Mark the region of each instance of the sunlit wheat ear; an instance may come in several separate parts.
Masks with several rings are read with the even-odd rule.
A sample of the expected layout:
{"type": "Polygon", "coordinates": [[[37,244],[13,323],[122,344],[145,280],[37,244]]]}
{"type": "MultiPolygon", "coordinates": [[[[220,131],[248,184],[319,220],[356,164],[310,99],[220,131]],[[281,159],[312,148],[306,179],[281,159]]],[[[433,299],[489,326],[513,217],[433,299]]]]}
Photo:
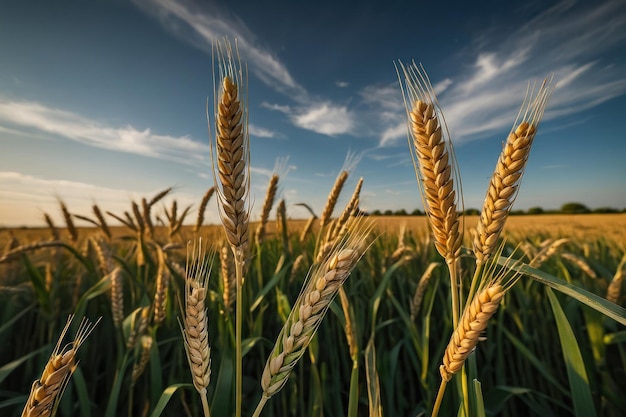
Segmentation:
{"type": "Polygon", "coordinates": [[[255,239],[258,244],[262,242],[266,232],[266,227],[269,220],[269,216],[274,203],[275,198],[277,190],[279,177],[277,174],[273,174],[270,179],[267,189],[264,202],[262,207],[261,214],[260,222],[255,235],[255,239]]]}
{"type": "Polygon", "coordinates": [[[164,251],[159,247],[157,250],[158,257],[158,261],[155,293],[153,303],[154,323],[158,325],[164,321],[166,316],[166,305],[169,286],[169,273],[166,264],[164,251]]]}
{"type": "Polygon", "coordinates": [[[150,357],[150,351],[152,346],[153,340],[152,336],[148,335],[141,336],[141,352],[138,361],[134,364],[131,376],[131,384],[135,385],[140,376],[142,375],[149,361],[150,357]]]}
{"type": "Polygon", "coordinates": [[[449,264],[453,264],[460,256],[463,228],[457,211],[462,211],[460,183],[452,146],[442,113],[432,86],[425,72],[414,63],[408,66],[400,63],[398,71],[401,81],[407,114],[409,119],[410,145],[413,151],[412,155],[425,209],[434,235],[436,248],[449,264]]]}
{"type": "Polygon", "coordinates": [[[548,101],[554,89],[553,79],[546,79],[537,91],[533,88],[529,88],[517,118],[504,146],[491,179],[480,216],[473,244],[477,265],[482,264],[489,258],[497,246],[497,242],[518,192],[522,177],[536,132],[544,113],[548,101]]]}
{"type": "Polygon", "coordinates": [[[553,242],[551,241],[536,254],[531,260],[529,264],[532,267],[537,268],[556,253],[561,246],[570,241],[568,238],[563,238],[557,240],[553,242]]]}
{"type": "Polygon", "coordinates": [[[76,243],[78,239],[78,232],[73,221],[72,216],[65,204],[61,199],[59,202],[66,225],[68,233],[72,242],[76,243]]]}
{"type": "Polygon", "coordinates": [[[53,240],[58,240],[60,239],[59,235],[58,230],[55,225],[48,213],[44,213],[44,217],[47,225],[51,233],[51,236],[53,240]]]}
{"type": "Polygon", "coordinates": [[[332,213],[336,204],[342,189],[347,179],[349,174],[347,170],[343,170],[337,177],[329,195],[322,213],[320,217],[320,226],[322,228],[328,224],[332,215],[332,213]]]}
{"type": "Polygon", "coordinates": [[[561,256],[562,258],[566,259],[577,266],[579,268],[586,274],[593,279],[597,279],[598,277],[595,271],[591,267],[584,257],[571,253],[562,253],[561,256]]]}
{"type": "Polygon", "coordinates": [[[455,373],[460,371],[465,361],[479,342],[484,339],[484,333],[487,328],[489,319],[495,314],[502,299],[508,290],[520,279],[521,275],[515,271],[515,267],[519,265],[519,261],[509,258],[503,266],[499,266],[496,260],[500,255],[505,245],[501,244],[497,249],[493,260],[487,263],[482,273],[481,284],[472,298],[466,302],[466,306],[445,351],[440,371],[443,381],[449,381],[455,373]]]}
{"type": "Polygon", "coordinates": [[[197,240],[188,250],[186,271],[185,298],[183,310],[183,323],[180,324],[187,356],[192,376],[193,384],[200,395],[206,397],[207,389],[210,379],[210,350],[208,338],[208,322],[206,301],[208,293],[208,283],[211,270],[210,266],[211,260],[206,248],[201,240],[197,240]]]}
{"type": "Polygon", "coordinates": [[[196,222],[196,224],[194,228],[194,232],[198,233],[203,224],[206,210],[208,204],[215,191],[215,187],[210,187],[205,194],[202,199],[199,207],[196,222]]]}
{"type": "Polygon", "coordinates": [[[626,255],[624,255],[620,263],[617,268],[616,272],[607,289],[606,299],[611,302],[618,303],[621,294],[621,290],[624,277],[626,274],[626,255]]]}
{"type": "Polygon", "coordinates": [[[433,272],[436,267],[441,264],[438,262],[431,262],[426,269],[422,275],[419,281],[415,292],[410,304],[410,317],[412,322],[414,322],[422,303],[424,294],[430,280],[433,272]]]}
{"type": "Polygon", "coordinates": [[[220,253],[220,267],[223,290],[222,295],[225,311],[230,311],[232,304],[235,300],[236,292],[236,280],[232,256],[232,251],[226,246],[222,246],[220,253]]]}
{"type": "Polygon", "coordinates": [[[304,353],[320,324],[334,297],[370,244],[371,223],[359,218],[354,220],[344,240],[337,244],[327,259],[322,263],[315,266],[311,271],[277,339],[273,349],[266,363],[261,382],[263,397],[267,399],[279,391],[285,384],[293,368],[304,353]]]}
{"type": "Polygon", "coordinates": [[[112,270],[110,274],[111,286],[111,304],[113,320],[116,327],[121,328],[124,318],[124,288],[123,283],[122,268],[118,266],[112,270]]]}
{"type": "Polygon", "coordinates": [[[212,143],[213,162],[217,186],[218,205],[220,210],[220,215],[227,239],[236,254],[236,263],[244,261],[249,242],[249,168],[249,145],[248,116],[246,95],[247,85],[247,75],[242,68],[240,60],[228,41],[216,44],[217,68],[214,78],[216,82],[215,124],[215,147],[212,143]]]}
{"type": "Polygon", "coordinates": [[[22,417],[29,417],[48,416],[53,415],[56,407],[64,389],[70,378],[77,366],[76,355],[78,350],[83,343],[98,323],[91,323],[84,318],[73,341],[62,347],[63,340],[70,326],[73,316],[70,316],[60,336],[57,344],[48,361],[40,378],[33,383],[29,397],[22,413],[22,417]]]}

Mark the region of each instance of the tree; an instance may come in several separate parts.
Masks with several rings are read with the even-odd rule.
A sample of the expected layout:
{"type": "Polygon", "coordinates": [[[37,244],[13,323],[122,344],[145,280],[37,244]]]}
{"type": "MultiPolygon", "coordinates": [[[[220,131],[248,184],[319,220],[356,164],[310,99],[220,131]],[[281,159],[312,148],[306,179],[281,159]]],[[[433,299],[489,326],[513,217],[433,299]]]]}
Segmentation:
{"type": "Polygon", "coordinates": [[[561,206],[561,212],[565,214],[577,214],[588,213],[590,212],[589,208],[584,205],[585,204],[574,202],[570,202],[565,204],[561,206]]]}
{"type": "Polygon", "coordinates": [[[381,216],[382,214],[382,212],[381,211],[377,209],[378,210],[374,210],[371,214],[371,215],[376,216],[381,216]]]}
{"type": "Polygon", "coordinates": [[[424,213],[418,209],[412,210],[411,215],[417,216],[425,214],[424,213]]]}
{"type": "Polygon", "coordinates": [[[392,211],[388,209],[389,210],[385,210],[383,214],[386,216],[390,216],[394,214],[393,213],[392,211]]]}
{"type": "Polygon", "coordinates": [[[408,215],[407,211],[404,209],[399,209],[394,212],[394,215],[400,216],[404,216],[408,215]]]}
{"type": "Polygon", "coordinates": [[[528,209],[527,213],[530,214],[536,215],[537,214],[543,214],[545,213],[542,207],[532,207],[528,209]]]}
{"type": "Polygon", "coordinates": [[[465,209],[464,214],[470,216],[480,215],[480,211],[478,209],[474,208],[467,208],[469,209],[465,209]]]}

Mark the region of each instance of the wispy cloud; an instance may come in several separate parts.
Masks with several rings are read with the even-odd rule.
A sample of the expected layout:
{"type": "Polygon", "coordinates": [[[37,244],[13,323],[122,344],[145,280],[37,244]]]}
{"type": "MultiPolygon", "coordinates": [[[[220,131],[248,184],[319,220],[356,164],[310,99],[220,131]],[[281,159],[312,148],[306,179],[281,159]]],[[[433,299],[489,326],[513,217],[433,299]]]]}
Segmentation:
{"type": "MultiPolygon", "coordinates": [[[[8,225],[45,225],[43,214],[48,213],[60,225],[64,224],[62,216],[59,208],[58,199],[63,199],[71,213],[91,216],[91,206],[95,203],[99,205],[101,209],[119,214],[130,208],[130,201],[138,201],[143,197],[154,195],[160,190],[148,190],[147,192],[135,190],[110,188],[82,182],[59,179],[47,179],[15,172],[0,172],[0,223],[8,225]]],[[[185,193],[176,192],[176,201],[184,206],[197,202],[197,196],[185,193]]],[[[112,225],[117,221],[110,218],[112,225]]],[[[209,220],[216,221],[216,217],[209,220]]],[[[154,210],[157,215],[159,210],[154,210]]]]}
{"type": "MultiPolygon", "coordinates": [[[[626,93],[626,65],[617,57],[613,60],[601,59],[602,53],[610,49],[617,50],[624,47],[626,36],[623,26],[626,19],[626,2],[615,0],[596,4],[565,0],[538,15],[515,30],[511,30],[511,25],[485,29],[491,35],[480,40],[472,51],[463,51],[464,56],[473,57],[472,65],[434,85],[453,139],[458,142],[481,138],[510,128],[524,97],[528,83],[541,82],[544,77],[554,74],[558,84],[545,116],[545,120],[578,113],[626,93]]],[[[407,134],[398,124],[389,123],[380,135],[380,146],[395,144],[407,134]]]]}
{"type": "Polygon", "coordinates": [[[248,127],[250,135],[253,136],[265,138],[275,138],[279,136],[277,133],[269,129],[264,128],[250,123],[248,127]]]}
{"type": "MultiPolygon", "coordinates": [[[[246,61],[251,72],[266,84],[284,95],[291,101],[295,102],[295,106],[263,103],[264,107],[287,114],[291,122],[297,127],[325,135],[354,134],[355,125],[352,121],[352,114],[345,106],[334,104],[327,98],[314,97],[296,81],[284,63],[268,48],[262,45],[248,28],[245,23],[214,4],[195,4],[186,0],[135,0],[136,4],[144,11],[157,17],[164,26],[177,36],[196,45],[208,53],[212,53],[212,44],[225,38],[237,39],[237,47],[242,58],[246,61]]],[[[337,87],[347,87],[349,83],[337,80],[337,87]]]]}
{"type": "Polygon", "coordinates": [[[285,65],[270,50],[259,43],[243,21],[230,15],[223,9],[209,3],[199,4],[183,0],[135,0],[136,4],[147,13],[156,16],[163,26],[179,37],[194,44],[208,53],[211,53],[214,42],[227,38],[232,39],[237,39],[237,45],[242,58],[248,62],[250,70],[261,80],[268,85],[284,93],[297,96],[307,95],[304,88],[297,83],[285,65]]]}
{"type": "Polygon", "coordinates": [[[296,126],[319,133],[331,136],[342,134],[350,133],[354,127],[353,116],[351,112],[344,106],[337,106],[330,103],[322,103],[302,110],[292,116],[292,120],[296,126]]]}
{"type": "Polygon", "coordinates": [[[96,121],[85,118],[75,113],[64,110],[48,107],[37,102],[19,101],[11,101],[0,99],[0,130],[19,132],[25,134],[29,131],[35,130],[39,135],[43,133],[67,138],[90,146],[149,157],[166,159],[186,164],[200,164],[205,162],[209,154],[209,148],[206,144],[197,142],[186,136],[178,137],[155,134],[149,129],[139,130],[130,125],[123,127],[113,127],[104,125],[96,121]]]}

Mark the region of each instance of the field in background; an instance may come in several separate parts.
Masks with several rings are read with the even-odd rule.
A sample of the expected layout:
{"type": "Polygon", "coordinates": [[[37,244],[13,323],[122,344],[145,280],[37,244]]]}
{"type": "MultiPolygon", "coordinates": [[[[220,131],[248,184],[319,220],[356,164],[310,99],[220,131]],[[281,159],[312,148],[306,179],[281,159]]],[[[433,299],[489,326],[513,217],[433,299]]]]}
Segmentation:
{"type": "MultiPolygon", "coordinates": [[[[65,229],[57,229],[64,247],[36,249],[0,265],[0,416],[19,416],[32,382],[38,378],[68,315],[77,310],[92,319],[104,317],[79,353],[80,364],[59,405],[59,416],[149,416],[163,394],[170,392],[169,403],[158,416],[198,416],[201,408],[189,384],[191,380],[178,325],[178,296],[183,282],[180,272],[185,262],[185,243],[196,236],[191,227],[185,227],[169,238],[164,228],[157,228],[152,239],[127,229],[115,227],[109,242],[112,263],[124,268],[124,331],[113,326],[110,292],[95,249],[87,244],[98,229],[78,229],[78,242],[71,243],[65,229]],[[132,374],[142,355],[140,343],[127,348],[127,342],[143,307],[152,305],[158,271],[157,247],[164,248],[171,242],[179,245],[167,251],[166,261],[171,278],[165,322],[149,325],[144,336],[152,340],[148,365],[136,379],[132,374]]],[[[346,337],[345,320],[339,300],[335,300],[310,350],[298,365],[284,390],[272,398],[262,416],[346,417],[351,383],[356,381],[359,417],[370,415],[370,401],[376,397],[386,416],[416,416],[431,409],[438,385],[442,353],[452,332],[447,271],[441,265],[435,269],[417,307],[415,301],[418,283],[431,262],[444,263],[428,240],[427,217],[372,217],[380,234],[345,285],[357,338],[356,373],[346,337]]],[[[551,305],[545,287],[525,277],[510,291],[470,362],[480,381],[488,416],[574,416],[575,388],[571,386],[551,305]]],[[[304,281],[314,253],[318,224],[304,240],[299,236],[307,221],[289,220],[285,239],[270,221],[266,239],[253,249],[245,286],[244,416],[249,416],[260,394],[259,381],[267,355],[304,281]],[[300,254],[305,260],[296,265],[300,254]]],[[[518,256],[527,262],[560,238],[571,238],[537,265],[542,270],[604,298],[623,267],[626,247],[626,214],[572,215],[510,216],[506,228],[509,250],[519,246],[518,256]]],[[[626,333],[620,324],[559,293],[559,299],[581,351],[586,383],[599,416],[626,416],[626,333]]],[[[232,409],[232,311],[225,307],[220,258],[216,255],[210,284],[209,337],[212,348],[212,375],[208,394],[214,416],[230,415],[220,411],[232,409]]],[[[52,238],[49,229],[0,230],[0,248],[6,248],[12,235],[23,245],[52,238]]],[[[440,415],[454,415],[459,399],[454,389],[448,390],[440,415]]],[[[198,235],[220,245],[223,238],[221,226],[204,226],[198,235]]],[[[478,219],[468,216],[465,228],[472,228],[478,219]]],[[[617,293],[616,303],[624,305],[623,291],[617,293]]],[[[471,259],[465,259],[465,267],[471,270],[471,259]]]]}

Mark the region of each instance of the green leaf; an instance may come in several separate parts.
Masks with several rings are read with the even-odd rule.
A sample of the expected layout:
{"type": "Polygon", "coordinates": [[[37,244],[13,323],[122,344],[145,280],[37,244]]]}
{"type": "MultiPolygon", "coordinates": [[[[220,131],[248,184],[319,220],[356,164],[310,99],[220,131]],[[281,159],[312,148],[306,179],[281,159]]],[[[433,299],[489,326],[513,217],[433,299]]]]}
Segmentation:
{"type": "Polygon", "coordinates": [[[508,267],[524,275],[528,275],[535,280],[550,287],[571,297],[609,317],[626,326],[626,309],[608,301],[603,298],[537,269],[532,268],[525,264],[515,264],[511,265],[511,261],[504,257],[500,257],[498,262],[501,266],[508,267]]]}
{"type": "Polygon", "coordinates": [[[151,417],[159,417],[162,413],[167,405],[169,401],[175,393],[179,388],[187,388],[195,390],[194,385],[187,383],[180,383],[178,384],[174,384],[166,388],[161,395],[152,413],[151,412],[151,417]]]}
{"type": "Polygon", "coordinates": [[[555,318],[561,344],[562,351],[566,366],[576,416],[595,417],[596,413],[587,375],[581,353],[576,338],[557,298],[554,294],[551,289],[547,289],[547,293],[555,318]]]}
{"type": "Polygon", "coordinates": [[[475,412],[476,417],[486,417],[484,404],[483,399],[481,383],[476,378],[473,380],[474,390],[471,391],[475,394],[474,401],[476,407],[475,412]]]}
{"type": "Polygon", "coordinates": [[[273,276],[270,280],[261,290],[257,295],[251,306],[249,310],[252,313],[255,309],[259,307],[267,294],[270,292],[273,287],[277,285],[280,280],[284,277],[288,267],[283,267],[278,273],[273,276]]]}

